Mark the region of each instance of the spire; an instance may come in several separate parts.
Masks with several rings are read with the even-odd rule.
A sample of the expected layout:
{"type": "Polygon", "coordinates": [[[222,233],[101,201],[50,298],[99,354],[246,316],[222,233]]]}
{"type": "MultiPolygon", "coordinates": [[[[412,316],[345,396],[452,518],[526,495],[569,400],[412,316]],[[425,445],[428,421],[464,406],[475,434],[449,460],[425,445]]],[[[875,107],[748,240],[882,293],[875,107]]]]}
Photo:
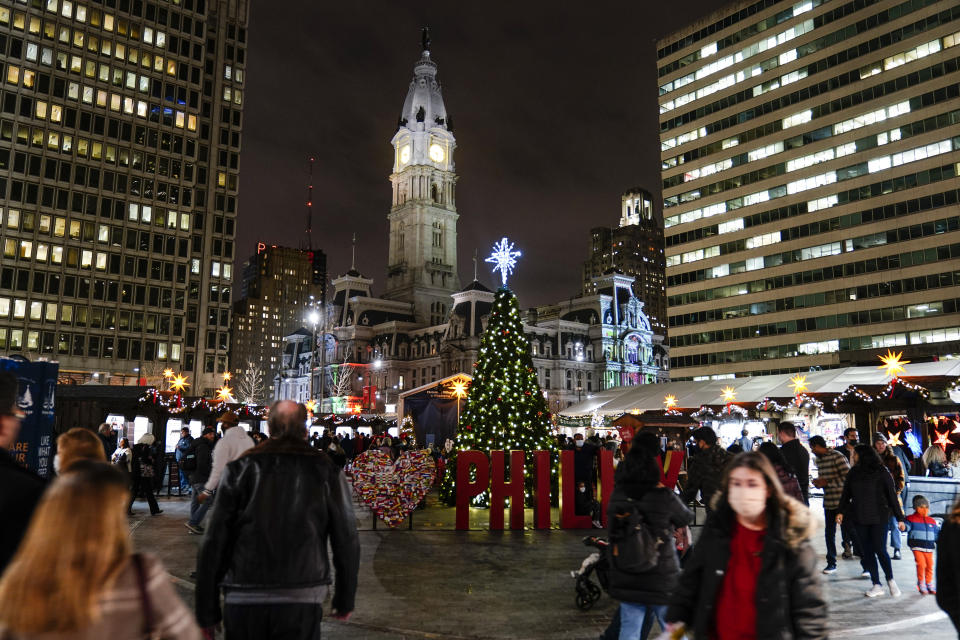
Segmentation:
{"type": "Polygon", "coordinates": [[[351,271],[356,271],[355,263],[356,241],[357,238],[356,233],[353,233],[352,238],[352,248],[351,267],[351,271]]]}
{"type": "Polygon", "coordinates": [[[308,251],[313,251],[312,238],[312,215],[313,193],[313,167],[315,159],[312,155],[309,159],[309,177],[307,198],[306,205],[306,212],[307,216],[306,225],[306,242],[308,251]]]}
{"type": "Polygon", "coordinates": [[[478,282],[478,249],[475,248],[473,259],[474,271],[474,276],[473,280],[478,282]]]}
{"type": "Polygon", "coordinates": [[[441,92],[441,86],[437,78],[437,66],[431,57],[431,41],[429,27],[423,27],[421,35],[421,56],[414,66],[414,76],[409,87],[399,120],[399,127],[406,127],[412,130],[429,130],[438,127],[449,131],[448,118],[441,92]],[[422,128],[417,125],[423,123],[422,128]]]}

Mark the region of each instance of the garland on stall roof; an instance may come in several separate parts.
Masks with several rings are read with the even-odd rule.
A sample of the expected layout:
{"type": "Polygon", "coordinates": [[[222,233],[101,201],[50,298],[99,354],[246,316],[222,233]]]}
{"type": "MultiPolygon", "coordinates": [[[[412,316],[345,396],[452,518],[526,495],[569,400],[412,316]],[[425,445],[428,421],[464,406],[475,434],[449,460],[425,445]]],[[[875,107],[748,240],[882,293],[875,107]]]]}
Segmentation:
{"type": "Polygon", "coordinates": [[[850,401],[858,401],[866,403],[874,403],[874,397],[857,387],[848,387],[839,395],[832,402],[834,409],[838,408],[840,405],[850,401]]]}
{"type": "Polygon", "coordinates": [[[784,412],[789,408],[766,396],[761,402],[756,405],[756,410],[760,411],[775,412],[784,412]]]}
{"type": "Polygon", "coordinates": [[[877,398],[891,398],[896,387],[902,387],[919,394],[922,398],[927,399],[929,396],[929,390],[919,385],[910,382],[901,378],[893,378],[878,395],[877,398]]]}

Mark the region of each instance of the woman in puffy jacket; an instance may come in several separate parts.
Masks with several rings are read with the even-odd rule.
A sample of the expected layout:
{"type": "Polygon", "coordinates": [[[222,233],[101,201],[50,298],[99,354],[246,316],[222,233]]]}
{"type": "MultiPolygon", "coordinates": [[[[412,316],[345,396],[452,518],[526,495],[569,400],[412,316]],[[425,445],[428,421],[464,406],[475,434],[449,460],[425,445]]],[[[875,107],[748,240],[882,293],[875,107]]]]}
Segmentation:
{"type": "Polygon", "coordinates": [[[767,640],[824,640],[828,637],[826,604],[823,598],[816,569],[816,554],[809,540],[816,528],[807,506],[785,496],[776,473],[768,459],[758,452],[747,452],[737,455],[724,472],[720,492],[713,497],[714,508],[685,565],[667,612],[668,630],[673,631],[682,626],[691,638],[698,640],[758,639],[767,640]]]}
{"type": "Polygon", "coordinates": [[[676,494],[661,483],[661,471],[656,461],[659,443],[655,436],[640,433],[633,441],[631,449],[617,469],[614,488],[608,506],[611,540],[615,540],[618,517],[638,511],[644,525],[659,542],[656,565],[648,570],[636,573],[620,570],[615,557],[610,557],[607,592],[620,601],[620,640],[636,640],[643,637],[642,631],[649,631],[653,619],[657,619],[661,627],[665,626],[664,617],[671,592],[676,586],[680,570],[674,539],[675,530],[685,527],[693,521],[693,514],[679,499],[676,494]]]}

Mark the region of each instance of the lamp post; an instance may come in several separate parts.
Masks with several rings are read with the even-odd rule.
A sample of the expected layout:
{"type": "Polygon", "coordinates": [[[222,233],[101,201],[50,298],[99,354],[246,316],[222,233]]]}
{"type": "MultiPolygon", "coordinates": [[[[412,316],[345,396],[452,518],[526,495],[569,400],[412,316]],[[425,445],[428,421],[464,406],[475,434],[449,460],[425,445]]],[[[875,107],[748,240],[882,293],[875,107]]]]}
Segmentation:
{"type": "MultiPolygon", "coordinates": [[[[380,394],[380,390],[383,385],[383,375],[382,370],[383,362],[378,351],[375,355],[375,359],[373,363],[373,368],[376,373],[373,377],[375,392],[373,400],[374,408],[375,412],[379,410],[379,405],[378,401],[380,394]]],[[[384,391],[384,404],[386,404],[386,396],[384,391]]]]}
{"type": "Polygon", "coordinates": [[[583,358],[582,344],[577,342],[577,352],[576,359],[578,363],[577,374],[577,381],[578,405],[581,400],[582,390],[582,370],[579,363],[582,363],[584,356],[583,358]]]}
{"type": "Polygon", "coordinates": [[[316,346],[316,334],[317,324],[319,320],[319,315],[316,310],[309,312],[308,319],[312,326],[312,335],[310,355],[309,380],[309,388],[307,400],[313,400],[314,382],[314,369],[316,346]]]}

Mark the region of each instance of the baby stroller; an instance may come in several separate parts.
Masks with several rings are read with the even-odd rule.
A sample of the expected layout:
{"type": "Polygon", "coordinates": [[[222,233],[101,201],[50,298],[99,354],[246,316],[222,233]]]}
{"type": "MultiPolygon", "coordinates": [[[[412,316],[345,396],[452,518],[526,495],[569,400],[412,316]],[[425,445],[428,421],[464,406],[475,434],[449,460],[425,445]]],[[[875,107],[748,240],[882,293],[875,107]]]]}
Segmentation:
{"type": "Polygon", "coordinates": [[[595,536],[586,536],[582,541],[585,546],[596,548],[597,550],[586,557],[578,570],[571,571],[571,575],[576,581],[575,587],[576,591],[575,601],[578,608],[583,611],[589,610],[602,594],[601,587],[591,580],[591,574],[596,573],[601,585],[605,588],[607,563],[605,550],[610,545],[606,539],[595,536]]]}
{"type": "MultiPolygon", "coordinates": [[[[575,587],[576,591],[575,601],[578,608],[584,611],[589,610],[602,594],[602,590],[606,590],[609,584],[607,574],[609,568],[606,551],[610,544],[607,539],[596,536],[588,536],[581,539],[584,545],[598,550],[586,557],[577,571],[571,571],[571,575],[576,581],[575,587]],[[594,572],[597,576],[600,586],[593,582],[590,578],[594,572]]],[[[692,541],[689,527],[685,527],[674,532],[674,542],[681,568],[690,552],[692,541]]]]}

